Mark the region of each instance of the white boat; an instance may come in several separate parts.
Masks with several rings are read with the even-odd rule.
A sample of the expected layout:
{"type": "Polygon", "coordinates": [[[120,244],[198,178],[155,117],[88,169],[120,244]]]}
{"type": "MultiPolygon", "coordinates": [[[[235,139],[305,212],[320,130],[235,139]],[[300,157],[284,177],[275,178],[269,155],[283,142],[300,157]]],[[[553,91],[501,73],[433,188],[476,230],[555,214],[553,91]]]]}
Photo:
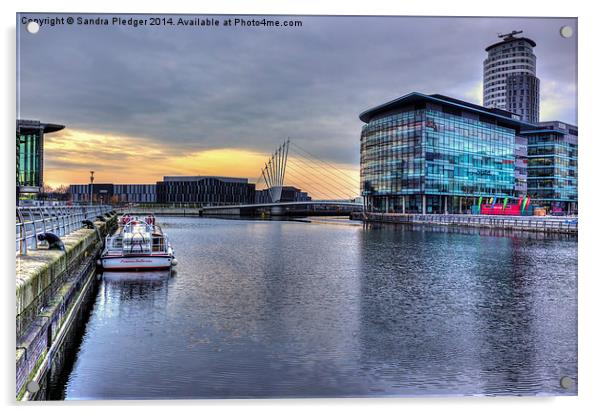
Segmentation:
{"type": "Polygon", "coordinates": [[[170,244],[167,236],[155,222],[155,217],[151,214],[142,217],[126,214],[120,218],[119,227],[115,234],[106,238],[104,251],[101,255],[100,262],[104,269],[113,270],[135,270],[168,269],[177,264],[174,251],[170,244]]]}

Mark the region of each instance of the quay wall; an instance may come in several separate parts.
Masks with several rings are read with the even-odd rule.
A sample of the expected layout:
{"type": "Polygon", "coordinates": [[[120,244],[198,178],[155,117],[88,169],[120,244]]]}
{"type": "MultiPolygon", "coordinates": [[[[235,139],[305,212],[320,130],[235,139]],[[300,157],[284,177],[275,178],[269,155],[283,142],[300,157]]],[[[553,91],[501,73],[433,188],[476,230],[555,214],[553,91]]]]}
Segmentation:
{"type": "Polygon", "coordinates": [[[549,233],[572,234],[577,235],[578,231],[578,223],[575,217],[503,216],[475,215],[429,214],[409,214],[389,213],[359,212],[351,214],[351,218],[357,220],[363,220],[364,222],[375,223],[416,224],[440,226],[476,227],[483,228],[502,229],[516,231],[525,231],[549,233]]]}
{"type": "Polygon", "coordinates": [[[95,262],[102,249],[105,236],[114,230],[117,224],[117,216],[113,215],[104,221],[98,221],[94,223],[99,231],[83,228],[61,237],[65,247],[65,251],[42,249],[28,251],[28,255],[18,256],[16,260],[16,396],[17,400],[43,399],[46,375],[50,370],[60,370],[65,339],[68,338],[79,310],[89,295],[93,282],[95,271],[95,262]],[[34,380],[41,388],[38,392],[27,391],[27,384],[34,380]]]}

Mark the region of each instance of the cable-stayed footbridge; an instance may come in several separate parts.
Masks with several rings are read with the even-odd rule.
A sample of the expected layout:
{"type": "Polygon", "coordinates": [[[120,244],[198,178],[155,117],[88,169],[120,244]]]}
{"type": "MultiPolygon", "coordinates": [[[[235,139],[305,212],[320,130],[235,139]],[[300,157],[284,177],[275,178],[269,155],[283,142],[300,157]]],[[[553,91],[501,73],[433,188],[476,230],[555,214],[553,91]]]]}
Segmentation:
{"type": "Polygon", "coordinates": [[[202,214],[211,215],[347,215],[356,211],[362,211],[363,207],[362,203],[359,199],[359,179],[354,174],[320,158],[291,141],[287,138],[276,150],[264,164],[256,181],[257,196],[254,204],[211,206],[203,207],[202,214]]]}

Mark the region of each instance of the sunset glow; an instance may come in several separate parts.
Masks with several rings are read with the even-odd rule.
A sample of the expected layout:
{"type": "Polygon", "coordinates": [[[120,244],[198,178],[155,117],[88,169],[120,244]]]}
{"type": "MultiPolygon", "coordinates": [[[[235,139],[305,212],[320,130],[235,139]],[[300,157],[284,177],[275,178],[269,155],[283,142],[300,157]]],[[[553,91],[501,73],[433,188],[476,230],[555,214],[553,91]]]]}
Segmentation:
{"type": "MultiPolygon", "coordinates": [[[[62,185],[89,183],[89,170],[95,170],[95,183],[154,183],[169,175],[210,175],[248,178],[250,182],[255,182],[261,176],[261,169],[268,160],[271,155],[242,148],[225,148],[187,151],[164,144],[159,144],[154,140],[137,137],[108,135],[79,130],[66,129],[58,133],[45,135],[45,183],[53,188],[62,185]]],[[[293,185],[310,192],[314,198],[340,198],[351,193],[354,183],[359,194],[359,172],[348,165],[330,164],[334,168],[327,169],[325,164],[308,165],[306,160],[297,158],[291,153],[285,185],[293,185]],[[325,182],[318,184],[318,178],[326,176],[325,182]]],[[[262,183],[258,188],[266,187],[262,183]]]]}

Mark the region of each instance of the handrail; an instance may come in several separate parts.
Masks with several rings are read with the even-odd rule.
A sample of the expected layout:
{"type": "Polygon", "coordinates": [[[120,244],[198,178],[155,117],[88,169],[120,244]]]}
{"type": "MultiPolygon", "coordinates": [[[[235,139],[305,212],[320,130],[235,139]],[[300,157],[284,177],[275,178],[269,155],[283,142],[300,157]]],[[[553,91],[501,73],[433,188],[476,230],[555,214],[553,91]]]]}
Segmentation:
{"type": "Polygon", "coordinates": [[[82,228],[82,221],[87,220],[95,221],[96,217],[110,212],[113,208],[107,205],[101,206],[50,206],[16,207],[16,255],[27,255],[28,250],[36,250],[39,246],[38,235],[48,232],[53,233],[60,237],[82,228]]]}

